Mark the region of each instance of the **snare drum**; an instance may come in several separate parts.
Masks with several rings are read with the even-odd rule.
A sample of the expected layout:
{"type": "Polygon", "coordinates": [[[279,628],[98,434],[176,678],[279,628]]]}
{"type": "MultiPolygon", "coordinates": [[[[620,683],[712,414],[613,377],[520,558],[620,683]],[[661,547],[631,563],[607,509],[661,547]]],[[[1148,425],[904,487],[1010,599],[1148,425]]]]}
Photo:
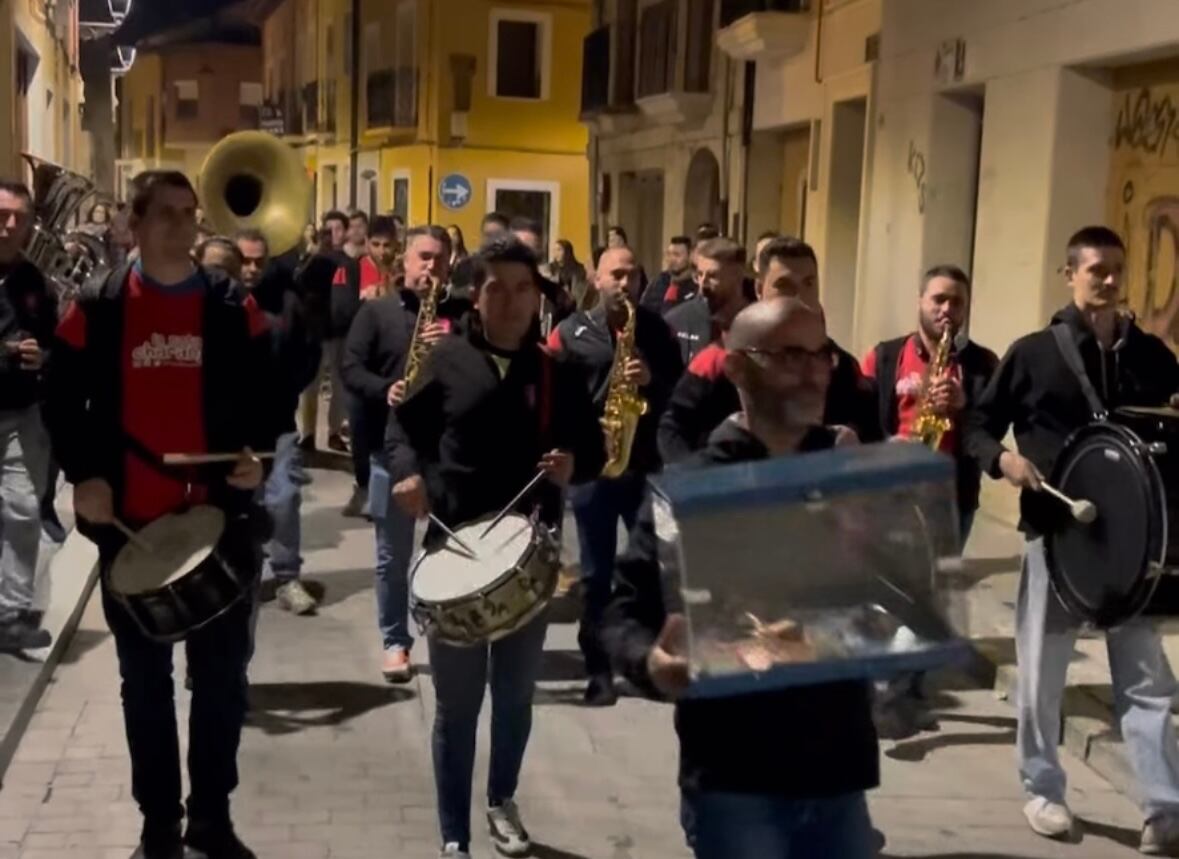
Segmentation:
{"type": "Polygon", "coordinates": [[[1080,619],[1101,628],[1115,627],[1140,614],[1162,611],[1160,583],[1174,581],[1168,574],[1179,568],[1179,542],[1169,541],[1172,524],[1179,525],[1179,412],[1169,408],[1122,408],[1106,419],[1079,429],[1066,442],[1051,475],[1051,484],[1068,496],[1091,501],[1097,508],[1097,520],[1087,525],[1068,519],[1044,536],[1049,573],[1054,589],[1066,608],[1080,619]]]}
{"type": "Polygon", "coordinates": [[[230,531],[237,531],[237,523],[227,523],[225,513],[213,506],[196,506],[185,511],[166,515],[152,522],[137,533],[140,544],[129,542],[119,551],[108,573],[107,584],[112,594],[125,608],[146,636],[160,642],[176,642],[225,613],[246,595],[257,571],[230,552],[230,531]]]}
{"type": "Polygon", "coordinates": [[[477,553],[474,558],[450,539],[436,550],[425,553],[416,561],[411,576],[411,612],[422,633],[449,644],[469,646],[501,638],[524,626],[546,607],[556,588],[559,566],[559,546],[553,531],[517,514],[506,515],[485,537],[481,536],[490,520],[472,523],[455,529],[458,538],[477,553]]]}

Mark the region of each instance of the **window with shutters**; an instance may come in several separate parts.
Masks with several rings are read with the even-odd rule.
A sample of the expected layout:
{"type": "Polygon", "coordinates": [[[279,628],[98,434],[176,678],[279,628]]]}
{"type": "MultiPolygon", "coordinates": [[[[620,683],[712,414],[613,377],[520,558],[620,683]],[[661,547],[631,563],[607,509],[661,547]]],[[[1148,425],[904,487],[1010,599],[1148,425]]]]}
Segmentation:
{"type": "Polygon", "coordinates": [[[175,113],[177,119],[196,119],[199,115],[199,83],[195,80],[175,81],[176,108],[175,113]]]}
{"type": "Polygon", "coordinates": [[[674,87],[676,78],[677,16],[678,0],[660,0],[643,8],[640,15],[639,28],[639,67],[637,93],[640,98],[670,92],[674,87]]]}
{"type": "Polygon", "coordinates": [[[551,60],[551,15],[523,10],[498,8],[491,11],[489,62],[489,95],[494,97],[536,100],[546,100],[549,96],[549,80],[551,60]]]}

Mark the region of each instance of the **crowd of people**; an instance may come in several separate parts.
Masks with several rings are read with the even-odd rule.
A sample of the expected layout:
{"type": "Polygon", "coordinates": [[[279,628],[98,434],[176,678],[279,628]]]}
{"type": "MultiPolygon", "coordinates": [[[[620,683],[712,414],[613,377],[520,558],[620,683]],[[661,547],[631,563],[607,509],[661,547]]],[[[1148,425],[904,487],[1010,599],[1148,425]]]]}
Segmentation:
{"type": "MultiPolygon", "coordinates": [[[[292,250],[276,255],[260,231],[202,232],[197,195],[182,173],[150,172],[138,177],[125,210],[130,241],[112,268],[63,307],[22,249],[33,220],[32,200],[20,183],[0,183],[0,423],[4,444],[0,562],[0,649],[20,651],[49,643],[32,604],[41,509],[53,458],[73,489],[78,528],[97,543],[105,572],[136,529],[185,506],[203,502],[240,515],[230,542],[241,564],[257,567],[259,588],[186,639],[192,700],[188,802],[183,804],[170,646],[146,637],[103,575],[102,602],[117,648],[135,797],[145,817],[138,859],[247,859],[254,855],[234,833],[230,812],[258,603],[271,597],[292,614],[313,616],[321,592],[301,577],[300,504],[326,389],[328,449],[349,455],[356,486],[342,513],[373,522],[379,670],[389,683],[409,682],[416,668],[408,607],[416,522],[430,515],[424,545],[446,541],[450,529],[512,507],[557,530],[569,506],[578,535],[586,706],[612,706],[621,676],[640,692],[676,703],[684,836],[698,859],[874,856],[878,845],[864,796],[879,783],[878,739],[930,727],[917,676],[880,685],[854,680],[711,700],[684,698],[690,682],[681,596],[665,584],[647,479],[664,468],[701,468],[914,437],[917,416],[929,408],[951,422],[937,448],[956,462],[960,539],[969,535],[984,473],[1021,487],[1027,550],[1016,616],[1020,690],[1018,752],[1029,826],[1044,837],[1066,838],[1074,829],[1057,752],[1061,692],[1077,622],[1054,600],[1045,566],[1038,488],[1068,434],[1086,422],[1090,411],[1044,330],[1018,340],[1003,359],[966,337],[971,279],[955,264],[937,265],[897,291],[897,301],[914,301],[916,328],[855,357],[828,336],[816,252],[799,238],[766,233],[747,249],[709,224],[667,243],[662,271],[649,280],[619,226],[584,265],[564,239],[547,248],[542,224],[488,213],[473,252],[458,229],[331,211],[292,250]],[[619,377],[646,400],[623,473],[606,477],[601,417],[619,377]],[[164,461],[170,451],[234,453],[222,470],[177,470],[164,461]],[[929,370],[948,331],[953,347],[942,373],[929,370]],[[622,331],[633,330],[633,351],[616,367],[622,331]],[[517,494],[539,471],[545,479],[532,495],[517,494]],[[1013,426],[1019,452],[1002,444],[1013,426]]],[[[486,820],[493,844],[505,856],[527,855],[532,842],[516,801],[547,624],[543,611],[506,637],[465,648],[426,636],[434,688],[433,758],[443,858],[469,858],[476,728],[487,686],[492,710],[486,820]]],[[[1179,365],[1170,351],[1119,311],[1126,250],[1115,232],[1091,226],[1070,239],[1064,272],[1073,297],[1053,322],[1069,329],[1106,404],[1163,404],[1179,387],[1179,365]]],[[[1115,700],[1144,801],[1143,853],[1179,856],[1179,754],[1169,715],[1174,680],[1153,626],[1140,619],[1109,633],[1115,700]]]]}

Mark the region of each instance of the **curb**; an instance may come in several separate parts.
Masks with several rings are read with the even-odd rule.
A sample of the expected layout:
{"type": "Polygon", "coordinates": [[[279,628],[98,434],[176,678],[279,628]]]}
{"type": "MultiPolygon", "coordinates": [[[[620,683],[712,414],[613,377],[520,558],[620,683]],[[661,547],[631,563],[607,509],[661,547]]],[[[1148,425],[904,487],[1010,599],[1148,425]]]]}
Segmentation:
{"type": "Polygon", "coordinates": [[[64,591],[60,603],[51,602],[44,619],[45,625],[53,635],[53,642],[44,655],[35,672],[28,680],[23,699],[7,723],[0,722],[0,789],[3,789],[3,779],[16,754],[18,747],[56,668],[69,648],[98,578],[97,551],[89,541],[74,529],[49,563],[48,575],[64,591]],[[89,562],[86,574],[71,582],[69,571],[58,567],[89,562]]]}

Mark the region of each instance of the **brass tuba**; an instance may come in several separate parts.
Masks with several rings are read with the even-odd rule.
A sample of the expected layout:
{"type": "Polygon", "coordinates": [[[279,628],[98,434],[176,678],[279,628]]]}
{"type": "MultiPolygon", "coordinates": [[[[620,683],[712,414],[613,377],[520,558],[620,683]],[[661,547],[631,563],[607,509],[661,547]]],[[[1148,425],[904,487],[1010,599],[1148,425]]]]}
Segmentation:
{"type": "Polygon", "coordinates": [[[293,248],[301,238],[311,205],[311,183],[299,153],[272,135],[258,131],[244,131],[229,135],[210,150],[203,164],[198,182],[198,194],[207,218],[219,232],[229,235],[243,229],[256,229],[265,236],[271,256],[277,256],[293,248]]]}
{"type": "Polygon", "coordinates": [[[627,469],[639,420],[648,411],[648,402],[639,394],[637,385],[625,377],[627,363],[635,356],[635,343],[636,311],[629,298],[622,297],[628,315],[625,324],[617,339],[614,361],[611,368],[607,396],[601,424],[604,432],[607,460],[602,472],[602,477],[613,478],[621,476],[627,469]]]}
{"type": "Polygon", "coordinates": [[[71,296],[91,277],[110,266],[106,246],[101,240],[80,231],[70,231],[69,225],[85,202],[97,194],[95,185],[87,178],[66,168],[28,154],[22,154],[33,173],[33,189],[34,225],[24,254],[40,271],[62,299],[71,296]]]}

